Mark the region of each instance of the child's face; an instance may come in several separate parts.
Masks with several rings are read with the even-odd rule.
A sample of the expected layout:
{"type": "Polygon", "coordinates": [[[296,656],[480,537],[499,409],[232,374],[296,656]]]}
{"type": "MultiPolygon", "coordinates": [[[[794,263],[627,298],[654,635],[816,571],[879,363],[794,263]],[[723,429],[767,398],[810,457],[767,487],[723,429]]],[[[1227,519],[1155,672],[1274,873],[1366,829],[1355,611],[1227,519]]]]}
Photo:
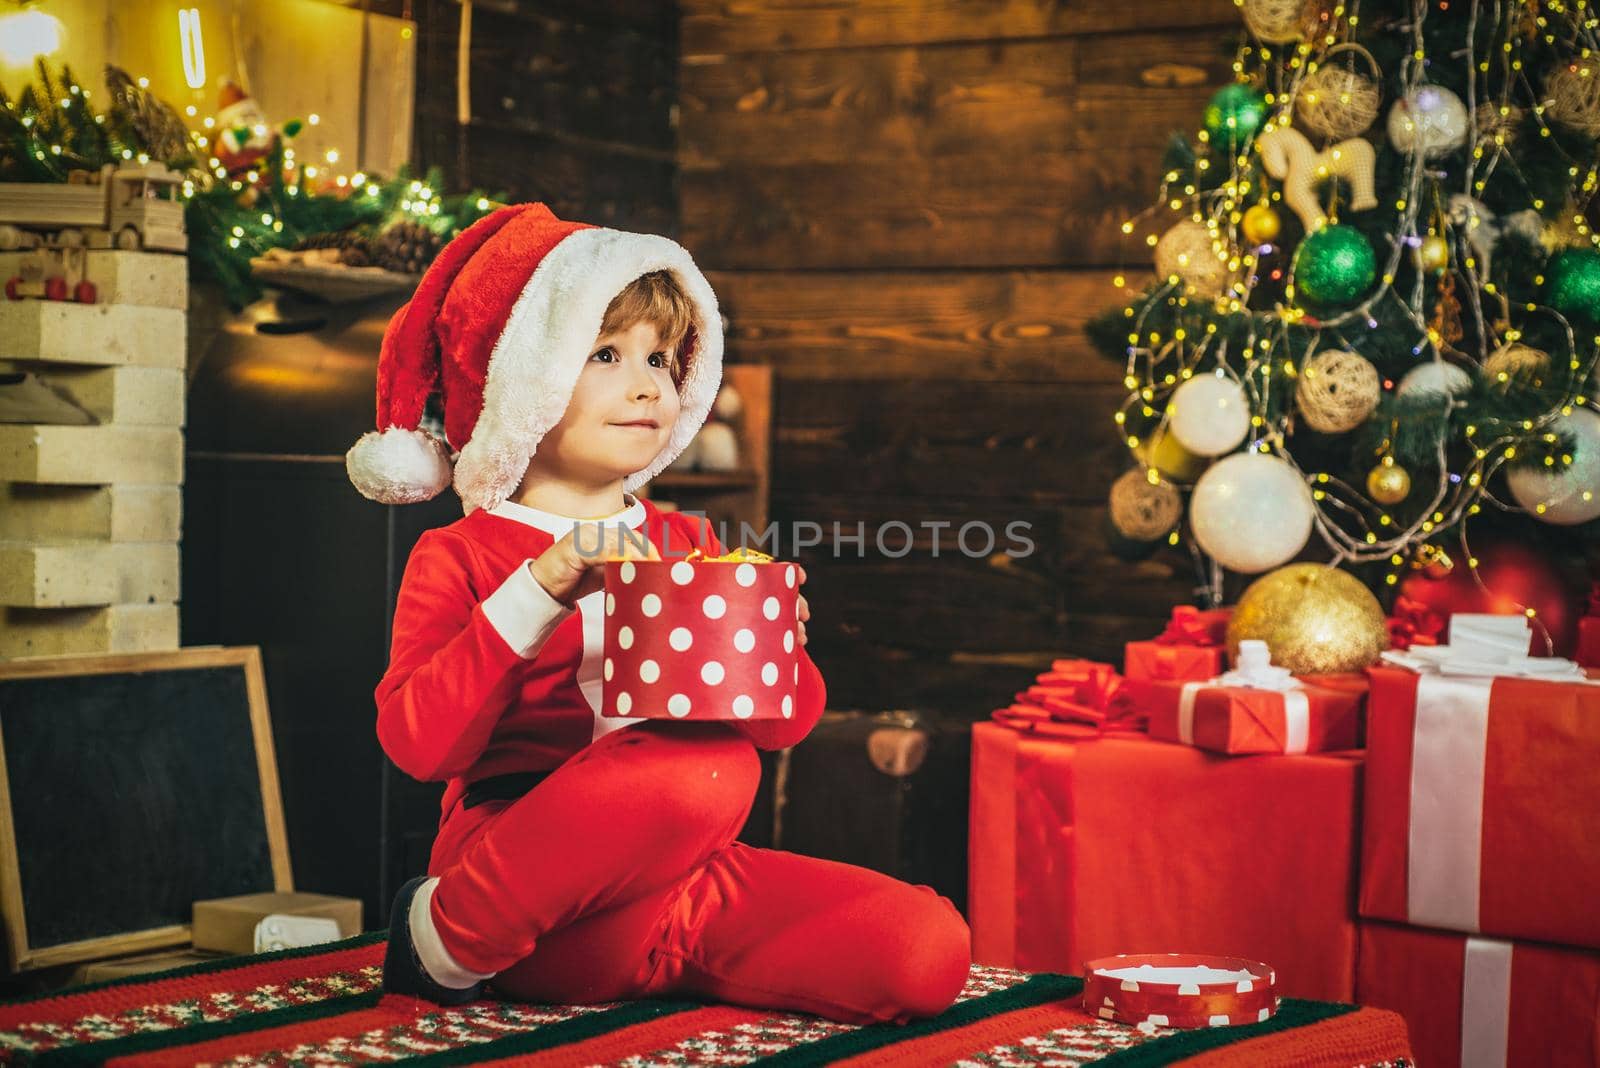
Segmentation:
{"type": "Polygon", "coordinates": [[[671,354],[665,349],[654,324],[638,322],[629,327],[596,339],[561,421],[543,438],[533,462],[556,476],[597,483],[615,480],[646,467],[666,445],[679,411],[679,397],[671,375],[671,354]]]}

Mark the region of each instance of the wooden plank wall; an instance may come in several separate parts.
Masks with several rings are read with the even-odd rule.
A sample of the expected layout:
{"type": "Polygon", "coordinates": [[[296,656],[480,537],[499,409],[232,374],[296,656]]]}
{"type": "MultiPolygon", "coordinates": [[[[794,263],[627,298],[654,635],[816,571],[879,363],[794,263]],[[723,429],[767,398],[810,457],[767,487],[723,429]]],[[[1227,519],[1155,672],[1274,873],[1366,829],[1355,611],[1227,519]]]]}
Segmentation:
{"type": "Polygon", "coordinates": [[[511,201],[544,200],[560,216],[628,229],[671,234],[677,231],[675,132],[678,62],[678,13],[673,0],[478,0],[472,6],[469,124],[457,123],[457,60],[462,6],[455,0],[417,0],[414,12],[419,32],[415,154],[420,162],[445,167],[448,189],[475,186],[505,193],[511,201]]]}
{"type": "Polygon", "coordinates": [[[708,272],[731,320],[729,359],[769,362],[777,369],[772,515],[786,533],[794,522],[865,524],[865,556],[808,551],[811,649],[829,679],[831,708],[923,708],[968,717],[984,716],[1059,655],[1119,659],[1122,641],[1151,635],[1193,585],[1187,557],[1172,551],[1133,565],[1110,555],[1104,533],[1106,492],[1127,461],[1110,416],[1121,397],[1121,370],[1094,353],[1081,334],[1084,321],[1118,297],[1108,279],[1124,254],[1145,265],[1145,250],[1122,244],[1119,223],[1156,195],[1161,151],[1171,130],[1193,130],[1209,93],[1228,81],[1237,12],[1228,0],[1148,0],[1091,6],[1024,0],[978,4],[933,0],[740,0],[682,0],[678,143],[681,239],[708,272]],[[993,554],[974,558],[957,549],[955,531],[980,519],[1001,537],[993,554]],[[1007,558],[1006,524],[1028,522],[1033,554],[1007,558]]]}

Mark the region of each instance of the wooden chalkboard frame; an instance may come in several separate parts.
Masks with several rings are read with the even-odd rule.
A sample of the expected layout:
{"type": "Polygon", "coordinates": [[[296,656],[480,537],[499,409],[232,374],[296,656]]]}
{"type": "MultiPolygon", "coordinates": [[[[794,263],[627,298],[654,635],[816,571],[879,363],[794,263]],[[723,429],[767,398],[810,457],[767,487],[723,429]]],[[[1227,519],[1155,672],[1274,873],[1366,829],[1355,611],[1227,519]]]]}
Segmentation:
{"type": "MultiPolygon", "coordinates": [[[[0,662],[0,682],[22,679],[159,672],[238,667],[244,674],[275,891],[293,891],[291,865],[260,651],[258,647],[227,647],[213,646],[154,653],[49,657],[0,662]]],[[[190,924],[171,925],[37,948],[29,946],[10,784],[3,741],[0,733],[0,911],[11,968],[15,972],[188,944],[191,938],[190,924]]]]}

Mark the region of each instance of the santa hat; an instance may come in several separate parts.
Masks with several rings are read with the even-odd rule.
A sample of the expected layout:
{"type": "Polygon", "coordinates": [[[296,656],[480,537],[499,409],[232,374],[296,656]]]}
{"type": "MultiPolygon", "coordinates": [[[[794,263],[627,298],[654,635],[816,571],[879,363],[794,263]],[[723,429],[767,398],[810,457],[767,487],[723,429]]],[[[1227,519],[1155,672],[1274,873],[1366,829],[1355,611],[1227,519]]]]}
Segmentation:
{"type": "Polygon", "coordinates": [[[666,445],[646,467],[625,477],[623,490],[633,491],[663,470],[682,452],[704,423],[720,385],[723,336],[716,295],[685,249],[666,237],[620,231],[559,219],[541,202],[504,207],[479,220],[446,245],[425,273],[411,300],[392,317],[382,341],[377,372],[377,429],[362,436],[346,456],[349,478],[367,498],[392,505],[431,499],[453,482],[467,512],[497,506],[517,488],[543,436],[561,420],[611,301],[634,280],[653,271],[670,271],[692,303],[692,322],[680,355],[680,412],[666,445]],[[434,390],[443,394],[445,441],[421,425],[427,400],[434,390]]]}

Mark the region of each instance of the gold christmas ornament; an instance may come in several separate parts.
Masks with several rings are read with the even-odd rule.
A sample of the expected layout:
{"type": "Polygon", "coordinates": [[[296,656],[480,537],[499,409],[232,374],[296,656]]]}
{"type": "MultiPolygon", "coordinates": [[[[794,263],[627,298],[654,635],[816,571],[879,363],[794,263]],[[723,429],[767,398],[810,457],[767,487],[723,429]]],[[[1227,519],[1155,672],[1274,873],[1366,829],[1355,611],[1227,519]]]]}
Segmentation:
{"type": "Polygon", "coordinates": [[[1231,617],[1226,634],[1229,655],[1236,658],[1241,640],[1259,639],[1267,642],[1273,662],[1299,674],[1311,674],[1360,671],[1376,661],[1389,644],[1384,612],[1375,596],[1358,580],[1346,572],[1320,564],[1301,563],[1284,566],[1259,578],[1244,591],[1231,617]]]}
{"type": "Polygon", "coordinates": [[[1354,137],[1368,129],[1379,115],[1381,94],[1375,78],[1382,78],[1377,62],[1367,50],[1358,45],[1346,44],[1329,50],[1321,66],[1303,79],[1296,100],[1296,111],[1300,126],[1325,140],[1336,141],[1354,137]],[[1373,73],[1371,78],[1331,62],[1332,57],[1341,50],[1351,50],[1362,56],[1373,73]]]}
{"type": "Polygon", "coordinates": [[[1371,143],[1361,138],[1342,140],[1320,151],[1316,150],[1302,133],[1290,127],[1278,126],[1263,132],[1256,140],[1263,166],[1269,175],[1283,182],[1283,199],[1302,221],[1308,235],[1324,226],[1327,219],[1316,193],[1317,185],[1331,177],[1340,177],[1350,185],[1351,194],[1350,211],[1362,211],[1377,207],[1374,182],[1375,151],[1371,143]]]}
{"type": "Polygon", "coordinates": [[[1483,366],[1484,375],[1491,387],[1506,391],[1514,384],[1520,382],[1536,387],[1543,385],[1543,378],[1549,367],[1549,356],[1545,352],[1513,341],[1490,353],[1483,366]]]}
{"type": "Polygon", "coordinates": [[[1142,440],[1133,453],[1142,463],[1157,470],[1162,476],[1184,483],[1192,483],[1206,470],[1211,461],[1210,457],[1200,456],[1189,451],[1173,436],[1169,429],[1163,428],[1154,433],[1151,438],[1142,440]]]}
{"type": "Polygon", "coordinates": [[[1241,223],[1241,232],[1246,241],[1253,247],[1275,241],[1281,231],[1281,219],[1275,210],[1268,205],[1259,203],[1246,210],[1241,223]]]}
{"type": "Polygon", "coordinates": [[[1547,100],[1544,113],[1554,121],[1588,137],[1600,137],[1600,68],[1588,61],[1559,67],[1551,74],[1546,84],[1547,100]]]}
{"type": "Polygon", "coordinates": [[[1404,500],[1411,491],[1411,479],[1407,470],[1395,462],[1391,456],[1385,456],[1382,461],[1370,471],[1367,477],[1367,487],[1369,495],[1374,501],[1384,505],[1395,505],[1404,500]]]}
{"type": "Polygon", "coordinates": [[[1156,475],[1157,481],[1152,482],[1145,468],[1132,468],[1115,481],[1110,492],[1110,517],[1116,529],[1127,538],[1138,541],[1152,541],[1168,534],[1177,523],[1182,513],[1182,500],[1175,486],[1156,475]]]}
{"type": "Polygon", "coordinates": [[[1445,270],[1449,263],[1449,245],[1441,235],[1430,234],[1423,238],[1416,252],[1418,266],[1425,271],[1436,273],[1445,270]]]}
{"type": "Polygon", "coordinates": [[[1186,219],[1173,226],[1161,237],[1156,246],[1154,259],[1157,276],[1164,281],[1176,276],[1203,298],[1219,297],[1227,288],[1230,278],[1225,250],[1219,249],[1217,240],[1205,224],[1186,219]]]}
{"type": "Polygon", "coordinates": [[[1425,577],[1437,580],[1445,577],[1453,570],[1454,561],[1442,548],[1429,543],[1425,543],[1418,547],[1410,563],[1412,569],[1422,572],[1425,577]]]}
{"type": "Polygon", "coordinates": [[[1241,15],[1248,29],[1260,41],[1271,44],[1284,44],[1308,39],[1318,28],[1318,16],[1320,5],[1302,0],[1240,0],[1241,15]]]}
{"type": "Polygon", "coordinates": [[[1374,366],[1362,356],[1345,350],[1326,350],[1310,358],[1303,366],[1296,391],[1297,404],[1307,424],[1315,430],[1325,433],[1341,433],[1353,429],[1366,421],[1377,406],[1381,391],[1380,377],[1374,366]]]}

